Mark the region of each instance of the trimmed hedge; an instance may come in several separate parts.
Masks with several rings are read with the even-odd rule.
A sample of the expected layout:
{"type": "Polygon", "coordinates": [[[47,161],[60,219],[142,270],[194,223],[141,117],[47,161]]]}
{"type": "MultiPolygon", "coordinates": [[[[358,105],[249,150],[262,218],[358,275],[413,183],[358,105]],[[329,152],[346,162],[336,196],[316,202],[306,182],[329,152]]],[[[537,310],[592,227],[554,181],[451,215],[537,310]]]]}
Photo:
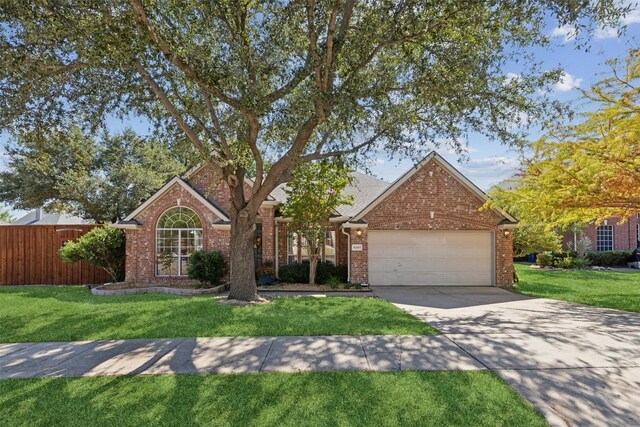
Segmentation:
{"type": "Polygon", "coordinates": [[[608,267],[619,266],[625,266],[627,262],[629,262],[632,255],[632,251],[623,251],[617,250],[619,251],[591,252],[587,252],[586,258],[591,261],[592,265],[608,267]]]}
{"type": "MultiPolygon", "coordinates": [[[[310,263],[307,261],[303,261],[302,263],[298,263],[280,266],[278,272],[280,281],[288,283],[309,283],[309,271],[310,263]]],[[[323,262],[319,261],[317,266],[316,277],[316,282],[319,284],[324,284],[328,282],[331,277],[336,277],[344,284],[347,280],[347,265],[340,265],[336,266],[329,262],[323,262]]]]}
{"type": "MultiPolygon", "coordinates": [[[[608,267],[623,266],[630,260],[632,253],[631,251],[591,251],[586,253],[586,259],[594,266],[608,267]]],[[[541,266],[546,267],[562,267],[568,258],[576,259],[577,255],[577,251],[568,250],[566,251],[562,251],[544,252],[537,255],[536,263],[541,266]]]]}

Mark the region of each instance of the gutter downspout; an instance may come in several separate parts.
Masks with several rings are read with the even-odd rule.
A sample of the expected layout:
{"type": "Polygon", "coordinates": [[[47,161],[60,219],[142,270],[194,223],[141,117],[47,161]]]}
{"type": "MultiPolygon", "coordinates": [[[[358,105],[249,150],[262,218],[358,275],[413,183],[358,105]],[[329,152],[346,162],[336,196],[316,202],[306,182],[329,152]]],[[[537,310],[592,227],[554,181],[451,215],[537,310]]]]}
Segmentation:
{"type": "Polygon", "coordinates": [[[348,278],[347,282],[351,284],[351,275],[350,254],[351,250],[350,237],[350,233],[345,232],[345,230],[342,226],[341,229],[342,234],[346,235],[348,239],[347,257],[348,259],[347,265],[348,269],[348,278]]]}
{"type": "Polygon", "coordinates": [[[279,224],[277,221],[273,221],[275,222],[275,260],[275,265],[276,277],[279,278],[278,275],[279,265],[278,242],[279,228],[279,224]]]}

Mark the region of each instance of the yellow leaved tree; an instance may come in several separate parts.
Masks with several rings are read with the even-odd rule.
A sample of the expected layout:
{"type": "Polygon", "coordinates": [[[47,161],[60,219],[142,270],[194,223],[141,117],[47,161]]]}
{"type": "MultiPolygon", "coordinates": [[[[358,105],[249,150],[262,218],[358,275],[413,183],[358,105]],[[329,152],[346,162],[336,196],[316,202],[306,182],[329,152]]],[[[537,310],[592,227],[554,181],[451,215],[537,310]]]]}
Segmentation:
{"type": "Polygon", "coordinates": [[[584,99],[598,106],[596,110],[584,114],[584,120],[578,124],[559,126],[531,145],[533,156],[523,162],[523,170],[516,183],[507,189],[496,188],[491,191],[489,205],[499,205],[515,212],[524,226],[544,225],[545,230],[559,229],[566,230],[570,225],[597,222],[609,217],[619,217],[623,220],[640,212],[640,51],[631,51],[626,61],[610,61],[613,73],[583,93],[584,99]]]}

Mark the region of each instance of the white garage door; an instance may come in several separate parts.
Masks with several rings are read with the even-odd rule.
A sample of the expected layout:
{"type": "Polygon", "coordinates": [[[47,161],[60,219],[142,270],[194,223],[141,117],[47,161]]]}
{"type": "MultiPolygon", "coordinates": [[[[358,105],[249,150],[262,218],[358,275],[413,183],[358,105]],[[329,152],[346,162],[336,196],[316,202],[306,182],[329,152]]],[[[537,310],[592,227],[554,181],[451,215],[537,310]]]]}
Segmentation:
{"type": "Polygon", "coordinates": [[[378,231],[369,230],[368,235],[368,264],[370,285],[420,285],[443,286],[493,286],[493,233],[485,231],[378,231]]]}

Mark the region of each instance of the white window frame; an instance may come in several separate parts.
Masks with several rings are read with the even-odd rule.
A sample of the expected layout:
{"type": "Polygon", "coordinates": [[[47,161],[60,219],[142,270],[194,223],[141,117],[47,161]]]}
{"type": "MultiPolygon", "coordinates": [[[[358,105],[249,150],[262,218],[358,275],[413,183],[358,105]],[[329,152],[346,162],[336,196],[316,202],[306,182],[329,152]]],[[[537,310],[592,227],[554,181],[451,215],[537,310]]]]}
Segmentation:
{"type": "MultiPolygon", "coordinates": [[[[302,237],[298,233],[292,232],[287,232],[287,265],[298,263],[309,260],[309,256],[303,256],[302,251],[302,247],[307,244],[302,237]],[[294,240],[295,239],[296,244],[293,244],[294,240]]],[[[337,243],[337,233],[333,230],[328,229],[325,233],[325,237],[322,241],[320,260],[326,263],[326,245],[327,233],[332,233],[332,236],[334,243],[335,254],[332,261],[334,265],[337,265],[337,254],[338,250],[337,243]]]]}
{"type": "Polygon", "coordinates": [[[187,276],[187,271],[182,271],[182,261],[186,259],[187,260],[193,251],[202,249],[203,245],[203,234],[202,227],[198,228],[172,228],[158,227],[157,225],[165,214],[166,215],[170,210],[177,208],[188,209],[194,213],[201,225],[203,225],[199,215],[192,209],[184,206],[173,206],[162,213],[158,218],[156,225],[155,238],[156,238],[155,251],[155,257],[154,261],[155,265],[155,277],[182,277],[187,276]],[[158,258],[160,251],[160,231],[178,231],[177,243],[178,242],[176,258],[177,260],[177,274],[164,274],[160,271],[158,258]],[[195,232],[199,233],[199,245],[194,245],[194,249],[187,255],[182,254],[182,243],[183,235],[190,232],[195,232]]]}
{"type": "MultiPolygon", "coordinates": [[[[596,227],[596,251],[602,252],[609,251],[614,249],[614,230],[613,225],[604,225],[604,224],[596,227]],[[606,230],[610,230],[610,249],[603,249],[601,245],[601,239],[600,230],[606,230]]],[[[609,243],[605,246],[609,247],[609,243]]]]}

